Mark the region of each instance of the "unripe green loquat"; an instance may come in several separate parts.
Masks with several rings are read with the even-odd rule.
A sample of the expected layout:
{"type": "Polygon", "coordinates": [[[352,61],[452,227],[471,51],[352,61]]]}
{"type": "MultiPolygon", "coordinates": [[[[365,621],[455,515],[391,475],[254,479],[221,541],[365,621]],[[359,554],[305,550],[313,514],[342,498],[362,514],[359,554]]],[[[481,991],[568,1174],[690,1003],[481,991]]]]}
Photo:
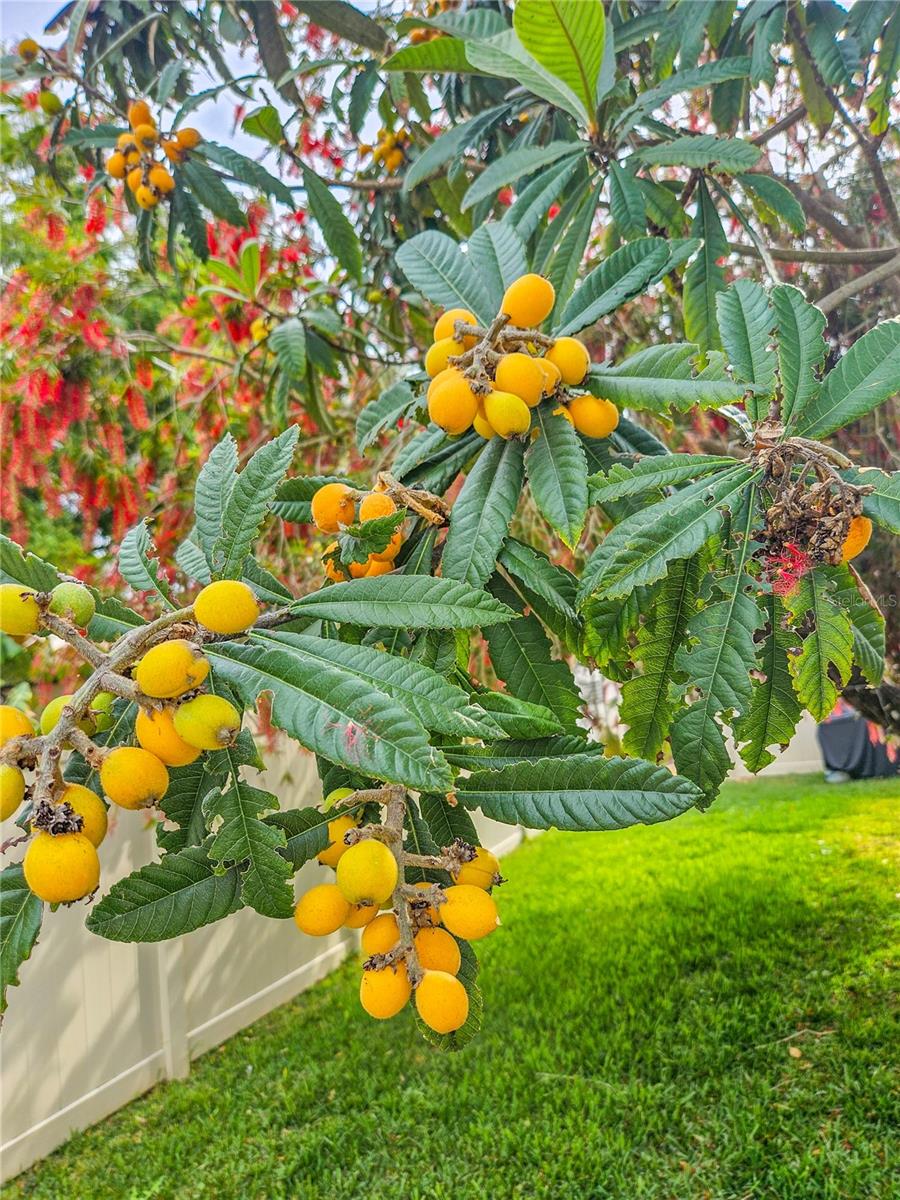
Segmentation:
{"type": "Polygon", "coordinates": [[[18,767],[8,764],[1,764],[0,769],[0,820],[5,820],[14,814],[20,806],[24,798],[25,792],[25,778],[23,773],[18,767]]]}
{"type": "Polygon", "coordinates": [[[96,604],[93,595],[85,586],[76,582],[64,581],[52,589],[49,612],[68,620],[80,628],[87,628],[95,614],[96,604]]]}

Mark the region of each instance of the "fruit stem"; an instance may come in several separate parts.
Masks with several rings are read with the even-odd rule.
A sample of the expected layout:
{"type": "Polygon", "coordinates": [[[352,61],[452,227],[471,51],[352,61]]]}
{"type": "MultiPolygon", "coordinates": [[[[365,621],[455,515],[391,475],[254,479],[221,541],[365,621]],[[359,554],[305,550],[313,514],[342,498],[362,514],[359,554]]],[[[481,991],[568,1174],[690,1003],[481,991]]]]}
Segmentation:
{"type": "Polygon", "coordinates": [[[383,828],[388,835],[385,839],[397,862],[398,878],[392,897],[394,911],[396,915],[400,934],[399,945],[406,963],[408,977],[413,990],[417,987],[423,975],[423,971],[419,963],[414,944],[414,931],[410,917],[408,902],[405,893],[405,853],[403,849],[403,831],[406,812],[406,790],[398,787],[391,789],[392,794],[387,803],[383,828]]]}

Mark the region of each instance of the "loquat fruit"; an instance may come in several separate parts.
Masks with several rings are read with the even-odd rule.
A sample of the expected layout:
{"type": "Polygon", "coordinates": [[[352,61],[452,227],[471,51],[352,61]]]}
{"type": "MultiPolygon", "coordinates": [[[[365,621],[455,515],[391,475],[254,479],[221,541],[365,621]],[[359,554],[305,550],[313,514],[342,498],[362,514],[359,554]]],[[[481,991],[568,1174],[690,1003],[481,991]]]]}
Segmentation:
{"type": "MultiPolygon", "coordinates": [[[[478,323],[473,313],[463,308],[453,308],[443,312],[434,325],[433,334],[433,340],[437,342],[447,338],[452,338],[456,336],[455,327],[456,322],[464,322],[475,327],[478,323]]],[[[459,338],[467,349],[477,340],[474,335],[459,338]]]]}
{"type": "Polygon", "coordinates": [[[182,163],[186,157],[186,153],[175,139],[163,139],[161,142],[161,147],[168,161],[175,165],[182,163]]]}
{"type": "Polygon", "coordinates": [[[355,504],[352,491],[347,485],[339,482],[332,482],[324,485],[317,490],[311,500],[311,511],[314,524],[324,533],[338,533],[341,526],[348,526],[355,521],[355,504]]]}
{"type": "Polygon", "coordinates": [[[8,764],[1,764],[0,769],[0,820],[5,820],[14,814],[20,806],[24,798],[25,790],[25,778],[23,773],[18,767],[8,764]]]}
{"type": "Polygon", "coordinates": [[[388,573],[393,570],[393,562],[389,560],[384,560],[374,555],[369,558],[367,568],[364,573],[364,577],[368,578],[380,576],[388,573]]]}
{"type": "Polygon", "coordinates": [[[186,742],[180,737],[175,728],[172,710],[150,711],[141,709],[136,717],[134,729],[136,737],[141,747],[155,756],[167,766],[177,767],[187,765],[195,761],[202,750],[186,742]]]}
{"type": "Polygon", "coordinates": [[[363,953],[367,956],[386,954],[398,944],[400,937],[399,925],[395,914],[391,911],[379,914],[365,929],[362,936],[361,945],[363,953]]]}
{"type": "Polygon", "coordinates": [[[151,151],[157,143],[159,135],[154,125],[147,123],[142,123],[134,128],[134,139],[138,149],[147,152],[151,151]]]}
{"type": "Polygon", "coordinates": [[[120,746],[110,751],[104,758],[99,774],[101,786],[107,798],[121,808],[133,810],[154,805],[165,796],[169,785],[169,775],[165,763],[155,754],[146,749],[138,747],[120,746]]]}
{"type": "Polygon", "coordinates": [[[330,811],[333,807],[353,794],[355,789],[348,787],[340,787],[331,790],[323,799],[323,811],[330,811]]]}
{"type": "Polygon", "coordinates": [[[106,162],[106,169],[108,174],[113,178],[119,180],[124,179],[126,173],[127,167],[125,156],[120,151],[116,150],[108,158],[106,162]]]}
{"type": "Polygon", "coordinates": [[[158,196],[149,186],[142,184],[135,189],[134,193],[135,199],[139,207],[145,210],[149,210],[155,207],[158,203],[158,196]]]}
{"type": "Polygon", "coordinates": [[[856,515],[852,519],[846,536],[842,546],[842,562],[847,563],[863,551],[868,544],[871,537],[873,527],[870,519],[862,515],[856,515]]]}
{"type": "MultiPolygon", "coordinates": [[[[62,711],[73,699],[72,694],[65,694],[56,697],[45,706],[41,713],[39,724],[41,734],[45,735],[50,733],[56,726],[60,718],[62,711]]],[[[88,717],[84,717],[77,722],[79,729],[88,734],[92,733],[95,728],[93,721],[88,717]]]]}
{"type": "Polygon", "coordinates": [[[139,99],[131,102],[128,107],[127,114],[129,122],[133,130],[137,130],[138,127],[145,126],[156,128],[149,105],[145,100],[139,99]]]}
{"type": "Polygon", "coordinates": [[[436,1032],[446,1034],[461,1028],[468,1018],[469,1008],[468,994],[462,983],[451,974],[440,970],[426,970],[415,991],[415,1004],[419,1015],[426,1025],[436,1032]]]}
{"type": "Polygon", "coordinates": [[[568,410],[577,431],[585,437],[597,439],[604,438],[610,435],[618,425],[619,415],[616,406],[606,399],[599,399],[591,395],[586,394],[573,397],[568,404],[568,410]]]}
{"type": "Polygon", "coordinates": [[[543,396],[545,381],[545,374],[539,360],[521,352],[515,352],[503,356],[497,365],[495,376],[497,390],[509,392],[519,397],[531,408],[539,404],[543,396]]]}
{"type": "Polygon", "coordinates": [[[521,398],[509,392],[498,390],[492,390],[483,399],[485,418],[498,435],[506,439],[527,432],[531,423],[531,414],[529,408],[521,398]]]}
{"type": "MultiPolygon", "coordinates": [[[[434,905],[428,905],[425,909],[425,915],[432,925],[436,925],[440,924],[440,915],[438,907],[434,905]]],[[[435,886],[431,883],[423,881],[413,884],[414,888],[423,891],[435,886]]]]}
{"type": "Polygon", "coordinates": [[[442,971],[456,976],[461,966],[461,954],[458,943],[447,930],[437,927],[426,927],[419,930],[414,937],[414,946],[420,965],[427,970],[442,971]]]}
{"type": "Polygon", "coordinates": [[[501,305],[501,311],[509,316],[511,325],[523,328],[534,328],[540,325],[552,311],[555,300],[555,289],[550,281],[538,274],[529,273],[514,281],[505,291],[501,305]]]}
{"type": "Polygon", "coordinates": [[[35,735],[36,731],[33,724],[26,714],[19,709],[9,705],[0,705],[0,748],[14,738],[35,735]]]}
{"type": "Polygon", "coordinates": [[[177,733],[186,743],[204,750],[219,750],[233,743],[240,729],[242,715],[228,700],[216,695],[202,694],[179,705],[174,713],[174,725],[177,733]]]}
{"type": "Polygon", "coordinates": [[[91,702],[89,712],[94,728],[98,733],[112,728],[114,722],[113,713],[113,706],[115,702],[115,696],[108,692],[99,692],[91,702]]]}
{"type": "Polygon", "coordinates": [[[493,932],[499,923],[496,905],[492,897],[483,889],[472,884],[457,884],[445,889],[446,903],[441,907],[440,915],[443,925],[453,934],[465,940],[478,940],[493,932]]]}
{"type": "Polygon", "coordinates": [[[63,102],[55,93],[50,90],[45,88],[40,91],[39,98],[39,104],[43,112],[48,115],[54,116],[61,112],[63,108],[63,102]]]}
{"type": "Polygon", "coordinates": [[[394,856],[385,844],[373,838],[368,838],[350,847],[341,857],[336,868],[336,884],[350,904],[371,904],[380,905],[390,897],[397,883],[398,867],[394,856]]]}
{"type": "Polygon", "coordinates": [[[561,382],[561,374],[559,369],[555,363],[551,362],[545,357],[536,360],[544,375],[544,383],[543,394],[547,397],[551,396],[558,388],[561,382]]]}
{"type": "Polygon", "coordinates": [[[294,919],[297,926],[301,931],[311,936],[323,936],[336,932],[347,920],[350,914],[350,905],[335,884],[327,883],[313,886],[301,897],[294,909],[294,919]]]}
{"type": "Polygon", "coordinates": [[[23,637],[37,632],[40,624],[40,611],[34,590],[15,583],[0,585],[0,632],[12,637],[23,637]]]}
{"type": "Polygon", "coordinates": [[[372,492],[362,498],[359,507],[359,518],[361,522],[388,516],[396,512],[396,505],[390,497],[382,492],[372,492]]]}
{"type": "Polygon", "coordinates": [[[428,349],[425,357],[424,366],[428,375],[433,378],[450,366],[449,359],[464,354],[463,344],[452,337],[448,337],[436,342],[428,349]]]}
{"type": "Polygon", "coordinates": [[[191,150],[196,148],[201,143],[202,138],[198,130],[192,127],[185,127],[175,133],[175,138],[179,147],[185,150],[191,150]]]}
{"type": "Polygon", "coordinates": [[[495,883],[500,874],[500,863],[496,856],[491,852],[480,846],[476,848],[476,856],[474,860],[464,863],[455,878],[456,884],[471,884],[488,891],[495,883]]]}
{"type": "Polygon", "coordinates": [[[210,667],[209,661],[197,646],[182,638],[176,638],[160,643],[149,650],[138,662],[134,671],[134,679],[139,689],[144,695],[156,698],[173,698],[199,687],[207,677],[210,667]]]}
{"type": "Polygon", "coordinates": [[[164,195],[168,194],[174,190],[175,186],[175,180],[169,171],[163,165],[157,165],[152,167],[149,173],[149,182],[157,191],[164,195]]]}
{"type": "Polygon", "coordinates": [[[344,841],[344,836],[351,828],[356,828],[359,823],[358,819],[350,815],[342,815],[329,822],[327,827],[329,842],[327,847],[317,855],[318,862],[329,867],[336,867],[339,860],[349,848],[344,841]]]}
{"type": "Polygon", "coordinates": [[[546,355],[546,361],[554,364],[559,370],[563,383],[569,386],[575,386],[581,383],[587,374],[590,364],[589,354],[583,343],[574,337],[565,336],[557,339],[546,355]]]}
{"type": "Polygon", "coordinates": [[[373,574],[381,574],[380,565],[393,563],[402,547],[402,536],[401,531],[397,530],[384,550],[377,552],[373,552],[370,556],[370,566],[374,567],[378,563],[380,569],[373,574]]]}
{"type": "Polygon", "coordinates": [[[24,62],[29,63],[33,62],[37,57],[40,51],[40,45],[32,38],[25,38],[18,44],[17,51],[20,57],[24,62]]]}
{"type": "Polygon", "coordinates": [[[456,371],[433,390],[428,400],[428,410],[430,419],[447,433],[453,435],[461,434],[471,426],[478,412],[479,402],[468,381],[461,372],[456,371]]]}
{"type": "MultiPolygon", "coordinates": [[[[326,577],[334,582],[344,582],[348,580],[349,576],[345,573],[340,565],[330,558],[326,558],[322,561],[326,577]]],[[[326,555],[338,549],[338,544],[336,541],[329,544],[325,552],[326,555]]]]}
{"type": "Polygon", "coordinates": [[[496,436],[496,432],[487,420],[484,414],[483,404],[479,404],[478,410],[472,424],[476,432],[485,440],[489,440],[496,436]]]}
{"type": "Polygon", "coordinates": [[[80,628],[86,628],[95,615],[96,605],[93,595],[86,587],[79,583],[66,581],[59,584],[52,589],[49,610],[53,614],[70,621],[80,628]]]}
{"type": "Polygon", "coordinates": [[[93,892],[99,884],[100,866],[97,850],[88,837],[81,833],[53,835],[39,830],[33,837],[24,856],[23,865],[25,879],[31,891],[40,899],[48,903],[69,903],[79,900],[93,892]]]}
{"type": "Polygon", "coordinates": [[[259,604],[250,588],[239,580],[219,580],[204,587],[195,599],[193,607],[195,620],[211,632],[225,635],[243,632],[255,623],[260,614],[259,604]]]}
{"type": "Polygon", "coordinates": [[[76,784],[68,784],[57,798],[58,805],[68,804],[77,815],[81,816],[83,824],[80,831],[95,847],[99,847],[106,835],[108,824],[107,810],[99,796],[89,788],[76,784]]]}
{"type": "Polygon", "coordinates": [[[142,167],[136,166],[127,171],[126,182],[129,189],[132,193],[136,193],[138,188],[143,185],[144,172],[142,167]]]}
{"type": "Polygon", "coordinates": [[[347,919],[344,923],[344,928],[365,928],[375,919],[379,911],[378,906],[350,905],[350,913],[347,919]]]}
{"type": "Polygon", "coordinates": [[[409,1000],[411,993],[411,987],[405,963],[400,962],[379,970],[363,970],[360,988],[360,1002],[365,1011],[371,1016],[377,1019],[388,1019],[400,1012],[409,1000]]]}

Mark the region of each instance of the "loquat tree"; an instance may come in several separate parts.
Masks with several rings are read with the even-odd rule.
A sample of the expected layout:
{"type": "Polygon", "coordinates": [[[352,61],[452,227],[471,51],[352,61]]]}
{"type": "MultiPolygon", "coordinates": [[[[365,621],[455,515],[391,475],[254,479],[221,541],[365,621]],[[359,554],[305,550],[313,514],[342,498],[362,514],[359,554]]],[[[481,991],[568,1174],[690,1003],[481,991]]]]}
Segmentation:
{"type": "MultiPolygon", "coordinates": [[[[775,272],[766,229],[779,218],[799,236],[806,213],[788,185],[756,170],[765,138],[735,138],[757,83],[774,80],[773,46],[791,45],[806,112],[846,119],[845,98],[863,74],[870,129],[848,117],[879,192],[896,14],[879,6],[879,19],[821,4],[667,6],[523,0],[513,10],[486,4],[379,23],[344,4],[315,7],[339,34],[378,53],[376,61],[331,64],[348,83],[353,137],[375,92],[428,106],[438,85],[452,126],[433,139],[385,130],[371,155],[380,219],[391,220],[390,282],[407,306],[390,314],[379,345],[396,349],[402,327],[419,337],[415,364],[393,369],[356,419],[356,453],[380,459],[351,473],[292,473],[302,432],[293,424],[241,460],[230,433],[212,449],[196,479],[191,531],[163,566],[143,521],[121,539],[117,571],[144,605],[78,583],[5,536],[0,543],[0,632],[12,639],[62,638],[88,672],[76,691],[49,702],[36,725],[20,706],[0,707],[2,815],[17,818],[25,856],[2,873],[3,994],[34,946],[46,908],[95,895],[108,806],[158,810],[158,859],[117,882],[89,908],[88,928],[116,941],[174,938],[246,907],[315,935],[362,928],[361,1006],[375,1018],[391,1018],[412,1000],[421,1030],[439,1047],[463,1047],[482,1021],[473,943],[496,930],[499,862],[478,843],[472,812],[529,828],[608,831],[669,819],[712,803],[736,753],[756,772],[790,741],[803,710],[823,720],[855,670],[873,685],[884,675],[884,617],[852,564],[876,525],[900,533],[900,478],[850,459],[836,443],[850,425],[888,403],[900,386],[900,321],[876,322],[839,356],[828,351],[826,313],[775,272]],[[250,727],[263,697],[273,726],[316,755],[324,800],[314,807],[281,811],[278,798],[249,781],[262,763],[250,727]],[[588,737],[570,665],[577,661],[622,684],[623,753],[588,737]],[[289,587],[263,546],[276,521],[307,526],[322,558],[321,586],[289,587]],[[769,273],[769,284],[725,277],[723,213],[732,213],[769,273]],[[722,454],[686,453],[665,443],[681,419],[710,412],[730,431],[722,454]],[[673,318],[649,345],[620,344],[626,314],[663,290],[673,318]],[[695,133],[655,114],[668,99],[699,90],[718,132],[695,133]],[[294,901],[292,875],[314,857],[335,874],[294,901]],[[602,243],[586,267],[599,212],[609,214],[602,243]],[[425,183],[435,208],[414,208],[425,183]],[[509,206],[496,197],[514,183],[520,190],[509,206]],[[457,158],[440,188],[434,173],[457,158]]],[[[190,39],[165,6],[150,5],[143,25],[77,8],[66,57],[21,45],[15,70],[60,74],[74,89],[70,118],[83,102],[110,103],[124,122],[106,129],[79,119],[53,133],[85,153],[106,146],[105,171],[134,198],[140,253],[149,268],[164,207],[169,269],[179,268],[179,233],[202,259],[200,206],[238,225],[228,173],[278,198],[281,176],[225,147],[177,136],[202,97],[190,96],[178,48],[190,39]],[[129,95],[117,67],[158,21],[160,62],[130,59],[158,110],[129,95]],[[94,96],[101,62],[113,96],[94,96]],[[182,107],[170,120],[159,113],[173,96],[182,107]]],[[[279,108],[268,103],[244,120],[271,142],[277,163],[293,164],[335,264],[340,298],[385,281],[367,274],[373,212],[352,221],[287,137],[279,108]]],[[[301,108],[288,34],[265,4],[229,7],[231,40],[255,39],[271,81],[301,108]]],[[[275,357],[275,380],[306,377],[318,296],[308,308],[261,312],[255,340],[275,357]]],[[[237,299],[257,295],[254,251],[221,273],[237,299]]],[[[190,15],[193,60],[210,51],[210,10],[190,15]]]]}

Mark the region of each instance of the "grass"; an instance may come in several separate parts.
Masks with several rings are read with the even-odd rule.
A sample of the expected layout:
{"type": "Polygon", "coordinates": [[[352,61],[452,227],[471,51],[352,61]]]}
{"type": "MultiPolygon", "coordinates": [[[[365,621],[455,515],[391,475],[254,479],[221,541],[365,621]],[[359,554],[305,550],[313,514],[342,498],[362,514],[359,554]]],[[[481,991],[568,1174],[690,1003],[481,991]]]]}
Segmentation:
{"type": "Polygon", "coordinates": [[[419,1039],[408,1015],[376,1027],[357,1006],[358,965],[353,963],[197,1062],[189,1080],[165,1084],[68,1144],[2,1191],[3,1200],[223,1200],[446,1200],[523,1197],[574,1200],[886,1200],[900,1189],[896,1079],[896,1007],[891,1008],[890,931],[897,891],[899,781],[826,786],[809,776],[729,785],[712,809],[663,826],[607,835],[547,834],[508,857],[500,902],[504,925],[480,950],[486,1025],[479,1039],[459,1055],[438,1055],[419,1039]]]}

